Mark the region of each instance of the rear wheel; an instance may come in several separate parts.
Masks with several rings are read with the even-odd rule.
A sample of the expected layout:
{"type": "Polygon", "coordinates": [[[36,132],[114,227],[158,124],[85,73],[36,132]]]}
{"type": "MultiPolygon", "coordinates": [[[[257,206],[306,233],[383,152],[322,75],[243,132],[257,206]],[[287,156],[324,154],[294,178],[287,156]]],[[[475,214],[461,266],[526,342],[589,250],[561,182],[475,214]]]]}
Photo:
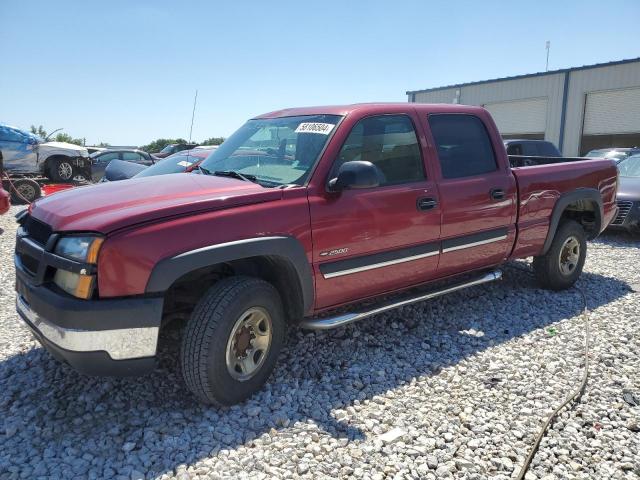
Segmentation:
{"type": "Polygon", "coordinates": [[[584,229],[578,222],[570,220],[562,223],[557,230],[550,248],[546,254],[534,258],[533,268],[539,283],[545,288],[553,290],[561,290],[569,288],[576,282],[582,271],[586,256],[586,237],[584,229]]]}
{"type": "Polygon", "coordinates": [[[20,178],[12,181],[10,185],[10,191],[13,203],[19,204],[26,203],[31,203],[41,196],[42,193],[39,184],[34,180],[26,178],[20,178]]]}
{"type": "Polygon", "coordinates": [[[180,357],[184,381],[191,392],[202,402],[225,406],[240,402],[259,390],[272,372],[284,340],[285,324],[283,310],[279,294],[271,284],[260,279],[248,277],[231,277],[218,282],[208,290],[196,306],[185,330],[180,357]]]}

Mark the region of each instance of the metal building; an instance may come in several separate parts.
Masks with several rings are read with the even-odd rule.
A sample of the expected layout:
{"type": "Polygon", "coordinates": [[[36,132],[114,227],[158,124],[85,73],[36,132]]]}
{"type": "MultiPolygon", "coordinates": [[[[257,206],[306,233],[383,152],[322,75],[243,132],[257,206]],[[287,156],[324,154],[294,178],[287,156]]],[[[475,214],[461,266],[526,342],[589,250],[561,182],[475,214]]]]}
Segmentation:
{"type": "Polygon", "coordinates": [[[483,106],[491,112],[503,137],[512,138],[546,139],[556,144],[565,156],[578,156],[596,148],[640,146],[640,58],[496,79],[407,92],[409,102],[428,103],[454,103],[483,106]]]}

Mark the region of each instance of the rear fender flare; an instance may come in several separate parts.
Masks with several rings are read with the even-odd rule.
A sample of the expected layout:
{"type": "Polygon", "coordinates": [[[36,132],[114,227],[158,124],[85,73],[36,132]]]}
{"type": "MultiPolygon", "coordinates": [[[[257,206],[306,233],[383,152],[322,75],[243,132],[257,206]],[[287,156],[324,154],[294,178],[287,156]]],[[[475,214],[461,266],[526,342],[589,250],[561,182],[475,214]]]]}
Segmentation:
{"type": "Polygon", "coordinates": [[[253,257],[270,256],[279,257],[289,261],[296,271],[302,293],[304,308],[304,312],[310,311],[314,303],[314,288],[312,271],[304,248],[298,240],[292,237],[278,236],[276,237],[266,237],[252,238],[208,246],[182,253],[162,260],[156,264],[152,271],[146,286],[146,293],[163,293],[178,279],[188,273],[204,267],[253,257]]]}
{"type": "Polygon", "coordinates": [[[549,228],[543,247],[541,254],[546,254],[550,248],[563,214],[567,207],[573,203],[582,200],[593,201],[598,206],[595,210],[596,233],[593,237],[600,233],[602,227],[603,209],[601,194],[597,189],[589,188],[581,188],[573,191],[567,192],[561,195],[557,201],[553,209],[550,221],[549,228]]]}

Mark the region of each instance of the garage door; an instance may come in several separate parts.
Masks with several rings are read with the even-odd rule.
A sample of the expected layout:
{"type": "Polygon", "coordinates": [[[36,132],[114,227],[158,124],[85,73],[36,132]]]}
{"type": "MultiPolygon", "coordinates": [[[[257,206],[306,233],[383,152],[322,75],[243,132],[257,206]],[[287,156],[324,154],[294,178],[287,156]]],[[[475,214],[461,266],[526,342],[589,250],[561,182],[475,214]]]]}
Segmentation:
{"type": "Polygon", "coordinates": [[[622,134],[640,132],[640,88],[616,90],[588,93],[586,99],[584,126],[583,135],[622,134]]]}
{"type": "Polygon", "coordinates": [[[492,103],[483,105],[490,112],[494,119],[501,134],[503,135],[526,134],[544,134],[546,128],[547,106],[547,98],[536,98],[526,100],[492,103]]]}

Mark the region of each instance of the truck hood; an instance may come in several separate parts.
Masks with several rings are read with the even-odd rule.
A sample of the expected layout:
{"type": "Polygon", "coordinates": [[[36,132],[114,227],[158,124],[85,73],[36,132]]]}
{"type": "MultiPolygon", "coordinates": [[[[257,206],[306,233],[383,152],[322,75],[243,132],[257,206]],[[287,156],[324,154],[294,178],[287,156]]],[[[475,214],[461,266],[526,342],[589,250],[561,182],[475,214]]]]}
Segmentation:
{"type": "Polygon", "coordinates": [[[74,144],[63,142],[46,142],[39,145],[40,153],[47,152],[66,153],[70,155],[88,157],[88,150],[85,148],[74,144]]]}
{"type": "Polygon", "coordinates": [[[31,215],[52,227],[53,231],[92,231],[107,234],[122,228],[167,217],[177,216],[238,206],[277,200],[282,197],[282,190],[263,187],[257,184],[229,178],[195,174],[178,173],[174,174],[137,178],[69,189],[41,199],[32,204],[31,215]]]}

